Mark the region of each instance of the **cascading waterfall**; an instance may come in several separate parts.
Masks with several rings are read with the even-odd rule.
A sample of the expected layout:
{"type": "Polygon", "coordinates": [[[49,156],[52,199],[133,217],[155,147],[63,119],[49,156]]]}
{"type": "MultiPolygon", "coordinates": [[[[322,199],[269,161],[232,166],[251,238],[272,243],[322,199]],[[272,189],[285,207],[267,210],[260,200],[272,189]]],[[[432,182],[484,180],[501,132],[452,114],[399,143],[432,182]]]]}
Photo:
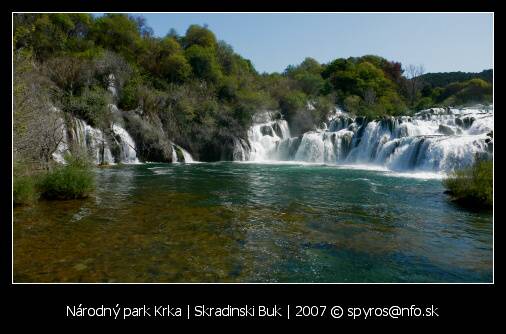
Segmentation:
{"type": "Polygon", "coordinates": [[[291,137],[287,123],[283,119],[273,120],[273,114],[262,113],[261,117],[257,118],[248,132],[248,143],[236,142],[236,151],[250,151],[233,156],[235,160],[266,161],[298,161],[335,164],[372,164],[398,171],[446,172],[470,165],[480,156],[491,156],[493,149],[493,109],[479,108],[458,109],[442,108],[434,108],[422,111],[413,116],[391,117],[370,121],[362,117],[353,117],[344,112],[337,110],[321,128],[314,131],[309,131],[298,137],[291,137]]]}
{"type": "Polygon", "coordinates": [[[195,162],[191,154],[180,146],[176,144],[172,144],[172,162],[181,162],[190,163],[195,162]]]}
{"type": "Polygon", "coordinates": [[[275,117],[275,113],[266,111],[256,116],[255,124],[248,130],[248,136],[249,146],[244,140],[238,139],[235,144],[234,152],[242,152],[236,156],[242,160],[264,161],[267,160],[279,160],[280,154],[277,148],[281,140],[290,138],[290,133],[288,123],[284,119],[270,120],[275,117]]]}
{"type": "Polygon", "coordinates": [[[119,156],[116,160],[112,153],[111,145],[109,141],[101,130],[93,127],[88,124],[83,120],[75,117],[71,117],[68,125],[62,120],[64,126],[62,126],[62,139],[53,155],[53,159],[59,163],[65,163],[64,157],[66,153],[70,153],[74,150],[79,150],[88,154],[92,159],[95,164],[112,164],[119,162],[128,164],[139,163],[136,153],[135,144],[131,137],[125,129],[117,124],[113,124],[112,128],[113,134],[117,141],[119,148],[119,156]]]}
{"type": "Polygon", "coordinates": [[[92,127],[83,120],[73,117],[71,117],[68,129],[63,119],[61,119],[62,125],[61,129],[62,133],[62,139],[53,155],[54,160],[59,163],[65,163],[64,157],[66,153],[69,153],[73,150],[78,150],[82,152],[86,152],[92,159],[95,164],[114,164],[114,159],[111,152],[110,146],[101,130],[92,127]]]}
{"type": "MultiPolygon", "coordinates": [[[[134,141],[130,135],[121,125],[116,122],[112,123],[109,135],[107,136],[100,130],[89,125],[83,120],[70,115],[70,119],[68,124],[61,118],[62,140],[53,154],[53,159],[59,163],[65,163],[64,154],[77,150],[88,153],[95,164],[113,164],[117,162],[128,164],[136,164],[140,163],[137,157],[136,146],[134,141]],[[112,154],[113,146],[118,148],[116,151],[116,157],[112,154]]],[[[111,73],[107,78],[108,84],[108,90],[114,99],[117,98],[117,94],[118,90],[115,76],[111,73]]],[[[121,119],[121,112],[115,104],[109,104],[109,112],[117,119],[121,119]]],[[[54,112],[62,112],[53,106],[54,112]]],[[[186,151],[185,153],[190,157],[186,159],[192,159],[186,151]]]]}
{"type": "Polygon", "coordinates": [[[120,159],[121,163],[136,164],[140,163],[137,157],[135,144],[133,140],[126,130],[122,127],[117,124],[113,124],[112,129],[115,134],[120,137],[120,145],[121,149],[120,154],[120,159]]]}

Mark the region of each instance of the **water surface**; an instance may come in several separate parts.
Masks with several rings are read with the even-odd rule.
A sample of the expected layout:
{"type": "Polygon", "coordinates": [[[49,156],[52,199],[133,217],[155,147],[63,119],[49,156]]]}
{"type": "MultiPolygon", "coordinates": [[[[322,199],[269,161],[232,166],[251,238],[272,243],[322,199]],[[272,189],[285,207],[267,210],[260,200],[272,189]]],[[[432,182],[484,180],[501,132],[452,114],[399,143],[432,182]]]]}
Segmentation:
{"type": "Polygon", "coordinates": [[[222,162],[191,164],[144,164],[97,169],[97,190],[89,199],[78,201],[42,202],[32,207],[14,208],[14,282],[492,282],[492,214],[466,211],[449,201],[439,180],[431,178],[411,178],[380,171],[341,168],[337,166],[289,164],[251,164],[222,162]]]}

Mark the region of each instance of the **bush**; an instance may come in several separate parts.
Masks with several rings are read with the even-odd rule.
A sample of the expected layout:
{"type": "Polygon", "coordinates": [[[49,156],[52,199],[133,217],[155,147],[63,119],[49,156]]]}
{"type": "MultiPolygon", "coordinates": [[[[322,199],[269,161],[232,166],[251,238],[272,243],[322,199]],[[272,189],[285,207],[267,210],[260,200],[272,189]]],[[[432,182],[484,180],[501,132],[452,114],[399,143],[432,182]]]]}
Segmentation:
{"type": "Polygon", "coordinates": [[[457,202],[472,208],[491,208],[493,204],[493,162],[490,160],[481,160],[483,161],[478,161],[471,167],[455,171],[447,178],[443,180],[444,186],[448,189],[448,193],[452,195],[457,202]]]}
{"type": "Polygon", "coordinates": [[[63,98],[63,110],[71,113],[83,119],[92,126],[102,126],[108,123],[107,119],[109,115],[108,105],[112,102],[110,94],[106,90],[99,86],[92,86],[91,88],[87,87],[84,89],[81,95],[68,95],[63,98]]]}
{"type": "Polygon", "coordinates": [[[15,206],[20,205],[29,205],[35,202],[38,198],[38,193],[36,187],[36,181],[35,177],[31,176],[14,176],[13,183],[13,203],[15,206]]]}
{"type": "Polygon", "coordinates": [[[40,184],[41,197],[48,199],[71,199],[86,198],[95,187],[94,176],[89,162],[79,157],[67,157],[66,159],[68,164],[64,166],[59,166],[55,169],[47,173],[43,178],[40,184]]]}
{"type": "Polygon", "coordinates": [[[357,114],[358,113],[360,109],[361,99],[359,96],[355,95],[350,95],[345,98],[343,103],[344,109],[348,112],[355,114],[357,114]]]}

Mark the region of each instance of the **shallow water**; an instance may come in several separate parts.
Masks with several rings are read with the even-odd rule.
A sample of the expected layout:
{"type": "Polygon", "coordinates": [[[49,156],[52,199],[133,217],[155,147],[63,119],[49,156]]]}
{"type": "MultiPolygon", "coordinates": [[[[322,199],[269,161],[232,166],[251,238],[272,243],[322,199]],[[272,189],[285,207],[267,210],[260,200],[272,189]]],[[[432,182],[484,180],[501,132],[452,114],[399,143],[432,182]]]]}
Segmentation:
{"type": "Polygon", "coordinates": [[[250,164],[221,162],[193,164],[146,164],[97,169],[97,190],[89,199],[80,201],[42,202],[32,207],[14,208],[14,282],[492,282],[492,214],[466,211],[449,201],[439,179],[406,177],[382,171],[338,168],[334,166],[290,164],[250,164]]]}

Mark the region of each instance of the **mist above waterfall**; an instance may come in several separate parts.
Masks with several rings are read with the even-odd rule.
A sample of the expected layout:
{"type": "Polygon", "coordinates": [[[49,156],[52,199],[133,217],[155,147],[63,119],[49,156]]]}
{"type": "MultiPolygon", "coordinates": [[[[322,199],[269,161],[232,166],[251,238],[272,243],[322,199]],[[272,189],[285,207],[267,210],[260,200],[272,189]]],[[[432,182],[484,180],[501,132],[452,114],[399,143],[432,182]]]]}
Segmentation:
{"type": "Polygon", "coordinates": [[[331,164],[365,164],[379,166],[395,171],[446,172],[471,165],[477,158],[488,158],[492,156],[493,148],[493,109],[479,107],[462,109],[450,108],[431,108],[417,113],[413,116],[387,117],[370,121],[363,117],[356,117],[338,110],[330,116],[328,121],[319,129],[306,132],[297,137],[291,137],[288,123],[283,119],[274,119],[273,114],[263,113],[261,117],[257,117],[248,132],[248,144],[238,141],[236,150],[242,152],[235,160],[248,161],[298,161],[331,164]]]}

